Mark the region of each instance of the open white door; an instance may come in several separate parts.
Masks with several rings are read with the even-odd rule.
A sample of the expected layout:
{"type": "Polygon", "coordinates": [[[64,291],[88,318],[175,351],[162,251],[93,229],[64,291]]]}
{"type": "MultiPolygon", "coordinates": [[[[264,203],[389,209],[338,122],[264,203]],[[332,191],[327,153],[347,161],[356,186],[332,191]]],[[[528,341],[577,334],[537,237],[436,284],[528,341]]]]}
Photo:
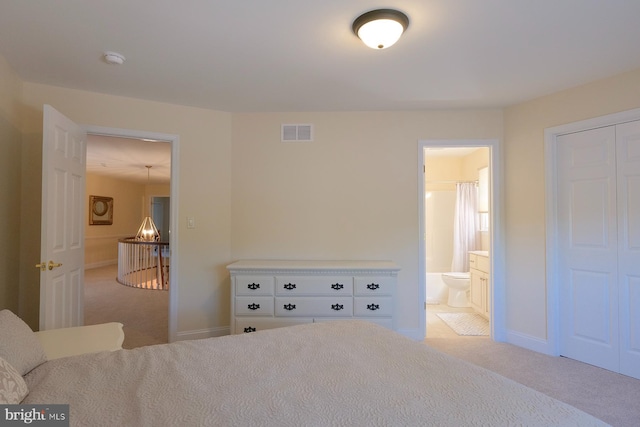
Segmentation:
{"type": "Polygon", "coordinates": [[[44,105],[42,172],[41,258],[37,267],[41,268],[40,285],[40,330],[83,325],[84,315],[83,306],[84,254],[84,212],[86,160],[86,133],[82,128],[48,105],[44,105]]]}

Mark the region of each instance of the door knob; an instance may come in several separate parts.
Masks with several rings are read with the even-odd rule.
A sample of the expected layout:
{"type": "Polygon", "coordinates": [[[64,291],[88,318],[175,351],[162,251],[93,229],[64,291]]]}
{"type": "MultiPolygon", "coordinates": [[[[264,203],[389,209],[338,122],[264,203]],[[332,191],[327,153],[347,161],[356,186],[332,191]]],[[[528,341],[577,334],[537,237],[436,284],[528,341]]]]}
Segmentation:
{"type": "Polygon", "coordinates": [[[40,269],[41,271],[45,271],[48,267],[48,270],[52,270],[63,265],[62,263],[54,263],[51,259],[48,263],[48,264],[43,262],[35,265],[35,267],[40,269]]]}

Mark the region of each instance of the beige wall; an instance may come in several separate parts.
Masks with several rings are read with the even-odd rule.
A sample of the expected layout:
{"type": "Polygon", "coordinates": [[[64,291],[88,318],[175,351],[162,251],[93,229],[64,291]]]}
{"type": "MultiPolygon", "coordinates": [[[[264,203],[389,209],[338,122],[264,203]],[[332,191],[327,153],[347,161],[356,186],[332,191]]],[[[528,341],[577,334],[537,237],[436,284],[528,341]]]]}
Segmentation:
{"type": "Polygon", "coordinates": [[[506,260],[507,324],[510,329],[525,337],[531,337],[543,340],[547,339],[546,320],[545,240],[545,185],[544,132],[545,128],[632,109],[640,107],[640,69],[627,73],[543,97],[505,109],[505,174],[504,178],[506,230],[506,260]]]}
{"type": "Polygon", "coordinates": [[[455,181],[473,181],[478,179],[478,169],[488,166],[489,162],[489,148],[485,147],[481,147],[470,154],[463,156],[451,156],[429,155],[428,150],[425,159],[425,190],[429,191],[446,190],[456,190],[455,181]]]}
{"type": "Polygon", "coordinates": [[[431,156],[427,154],[424,159],[425,165],[425,191],[456,191],[455,181],[462,180],[462,160],[458,157],[435,156],[431,156]]]}
{"type": "Polygon", "coordinates": [[[19,261],[20,235],[19,231],[20,219],[20,176],[21,142],[22,138],[20,130],[19,104],[22,88],[22,82],[0,55],[0,243],[0,309],[7,308],[19,314],[19,261]]]}
{"type": "Polygon", "coordinates": [[[143,216],[143,201],[145,197],[145,185],[133,183],[109,177],[87,173],[86,178],[86,203],[89,207],[89,197],[93,195],[113,198],[114,217],[112,225],[89,225],[89,209],[85,209],[85,268],[92,268],[117,263],[118,248],[117,243],[118,239],[134,236],[140,226],[143,216]]]}
{"type": "Polygon", "coordinates": [[[423,139],[501,139],[503,126],[501,109],[461,111],[233,114],[232,190],[232,258],[353,259],[393,260],[400,265],[398,296],[398,329],[417,331],[419,327],[419,306],[418,247],[419,241],[418,196],[418,140],[423,139]],[[310,143],[280,143],[280,127],[281,123],[314,123],[315,141],[310,143]]]}
{"type": "MultiPolygon", "coordinates": [[[[42,104],[49,104],[79,124],[92,125],[173,134],[179,135],[179,162],[182,166],[177,178],[179,189],[179,216],[177,220],[179,236],[178,260],[180,279],[177,285],[178,332],[200,331],[203,335],[229,324],[229,278],[225,266],[230,262],[230,196],[231,114],[222,112],[100,94],[31,83],[23,83],[24,133],[42,133],[42,104]],[[186,216],[193,216],[196,220],[196,229],[186,229],[186,216]]],[[[31,172],[36,173],[41,166],[35,154],[31,172]]],[[[34,211],[26,215],[27,220],[33,219],[34,211]]]]}
{"type": "Polygon", "coordinates": [[[462,169],[463,175],[462,179],[469,181],[475,181],[479,179],[478,170],[489,165],[489,154],[490,156],[489,148],[483,147],[462,158],[462,169]]]}

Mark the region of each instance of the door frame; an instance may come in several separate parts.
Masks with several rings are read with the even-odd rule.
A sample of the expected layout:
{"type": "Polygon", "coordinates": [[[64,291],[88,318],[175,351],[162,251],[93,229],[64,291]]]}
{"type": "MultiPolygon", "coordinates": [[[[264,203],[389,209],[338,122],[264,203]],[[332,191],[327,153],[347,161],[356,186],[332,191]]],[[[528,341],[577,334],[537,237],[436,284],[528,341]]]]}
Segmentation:
{"type": "Polygon", "coordinates": [[[499,139],[469,139],[461,140],[451,139],[449,140],[418,140],[418,187],[419,247],[418,254],[419,276],[418,280],[419,288],[420,335],[422,340],[426,335],[426,263],[425,218],[425,183],[424,175],[425,167],[424,156],[425,148],[442,146],[447,147],[489,147],[489,179],[490,209],[489,217],[490,237],[490,257],[491,279],[489,285],[491,290],[490,327],[491,338],[495,341],[506,341],[506,302],[504,250],[504,245],[503,196],[503,178],[501,144],[499,139]]]}
{"type": "Polygon", "coordinates": [[[628,122],[640,120],[640,108],[630,110],[548,128],[544,130],[545,170],[545,196],[546,268],[547,302],[547,335],[548,353],[556,356],[560,355],[561,339],[560,328],[561,314],[558,272],[557,211],[557,138],[562,135],[608,126],[616,125],[628,122]]]}
{"type": "Polygon", "coordinates": [[[178,224],[179,212],[179,139],[179,135],[136,130],[107,127],[88,125],[81,125],[84,130],[90,135],[95,135],[139,139],[149,139],[167,142],[171,144],[170,190],[171,205],[170,206],[170,231],[169,242],[171,262],[171,267],[169,273],[169,281],[171,285],[169,286],[168,317],[168,341],[172,342],[177,340],[177,313],[179,265],[178,261],[179,257],[178,245],[179,239],[179,228],[178,224]]]}

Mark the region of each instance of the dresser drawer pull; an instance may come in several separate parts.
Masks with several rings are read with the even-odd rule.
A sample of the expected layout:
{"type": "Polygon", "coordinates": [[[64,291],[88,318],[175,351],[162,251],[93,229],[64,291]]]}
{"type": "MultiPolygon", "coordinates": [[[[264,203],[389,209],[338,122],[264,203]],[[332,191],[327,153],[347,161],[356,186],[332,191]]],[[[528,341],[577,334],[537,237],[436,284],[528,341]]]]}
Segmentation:
{"type": "Polygon", "coordinates": [[[368,304],[367,307],[368,310],[374,311],[380,309],[379,304],[368,304]]]}
{"type": "Polygon", "coordinates": [[[296,284],[290,283],[288,283],[283,285],[284,289],[291,290],[295,289],[296,288],[296,284]]]}
{"type": "Polygon", "coordinates": [[[286,310],[291,311],[296,309],[296,305],[292,304],[286,304],[282,307],[286,310]]]}
{"type": "Polygon", "coordinates": [[[344,305],[340,304],[332,304],[331,307],[333,310],[338,311],[342,310],[344,309],[344,305]]]}
{"type": "Polygon", "coordinates": [[[244,333],[256,332],[256,328],[254,327],[252,327],[248,326],[250,327],[245,327],[244,329],[244,333]]]}
{"type": "Polygon", "coordinates": [[[371,290],[375,290],[380,288],[380,285],[375,283],[370,283],[372,284],[367,284],[367,289],[371,290]]]}
{"type": "Polygon", "coordinates": [[[252,310],[256,310],[260,308],[260,304],[258,304],[252,303],[247,306],[248,309],[252,310]]]}
{"type": "Polygon", "coordinates": [[[252,283],[247,285],[248,289],[253,290],[259,289],[260,288],[260,284],[252,283]]]}
{"type": "Polygon", "coordinates": [[[336,283],[331,285],[331,288],[335,290],[339,290],[344,288],[344,285],[339,283],[336,283]]]}

